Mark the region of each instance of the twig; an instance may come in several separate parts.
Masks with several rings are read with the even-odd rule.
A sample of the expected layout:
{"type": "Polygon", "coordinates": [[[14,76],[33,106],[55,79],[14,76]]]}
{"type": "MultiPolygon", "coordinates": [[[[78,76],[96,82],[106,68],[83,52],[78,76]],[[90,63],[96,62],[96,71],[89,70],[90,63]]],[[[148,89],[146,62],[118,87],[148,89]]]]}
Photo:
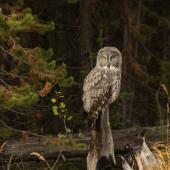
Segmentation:
{"type": "Polygon", "coordinates": [[[46,164],[49,170],[53,170],[52,169],[49,164],[47,160],[45,159],[44,161],[46,164]]]}
{"type": "Polygon", "coordinates": [[[162,121],[162,112],[159,100],[159,97],[160,87],[159,87],[156,93],[156,101],[158,109],[160,122],[160,126],[162,123],[161,124],[162,121]]]}
{"type": "Polygon", "coordinates": [[[3,167],[3,170],[7,169],[5,168],[3,160],[1,158],[1,167],[3,167]]]}
{"type": "MultiPolygon", "coordinates": [[[[15,59],[21,60],[20,59],[19,57],[14,55],[3,47],[3,46],[0,45],[0,49],[7,54],[15,59]]],[[[22,61],[23,63],[29,66],[30,66],[32,65],[27,62],[22,61]]],[[[21,46],[18,48],[23,48],[21,46]]]]}
{"type": "Polygon", "coordinates": [[[21,170],[22,170],[19,164],[17,163],[15,163],[16,167],[21,170]]]}
{"type": "Polygon", "coordinates": [[[163,84],[161,84],[157,91],[156,96],[156,100],[158,107],[158,109],[160,117],[160,121],[161,125],[163,125],[162,114],[161,105],[160,107],[159,99],[159,95],[160,89],[163,89],[166,94],[168,99],[166,105],[166,132],[167,136],[166,134],[167,140],[166,138],[167,145],[169,141],[168,137],[169,138],[168,132],[169,128],[169,111],[170,113],[169,104],[169,94],[167,89],[165,85],[163,84]]]}
{"type": "Polygon", "coordinates": [[[4,148],[7,143],[7,141],[5,141],[0,147],[0,153],[3,152],[4,148]]]}
{"type": "Polygon", "coordinates": [[[24,131],[28,134],[39,137],[46,137],[47,139],[47,136],[43,135],[39,135],[39,134],[28,131],[24,130],[19,130],[9,126],[1,120],[0,119],[0,123],[7,128],[13,131],[21,133],[24,131]]]}
{"type": "Polygon", "coordinates": [[[21,164],[23,169],[26,170],[26,168],[23,161],[21,159],[21,164]]]}
{"type": "Polygon", "coordinates": [[[11,164],[13,157],[13,153],[10,157],[9,161],[7,165],[7,170],[10,170],[11,164]]]}
{"type": "Polygon", "coordinates": [[[0,49],[9,55],[14,58],[16,58],[16,56],[15,56],[7,50],[2,46],[0,44],[0,49]]]}
{"type": "Polygon", "coordinates": [[[168,99],[166,105],[166,127],[167,141],[167,145],[169,141],[168,140],[169,135],[168,137],[169,122],[169,94],[167,89],[165,85],[163,84],[161,84],[162,89],[164,90],[166,94],[168,99]]]}
{"type": "Polygon", "coordinates": [[[60,158],[62,151],[63,147],[62,145],[58,156],[57,159],[54,163],[52,167],[52,170],[55,168],[60,158]]]}
{"type": "Polygon", "coordinates": [[[160,21],[164,21],[162,22],[167,23],[169,22],[169,20],[164,18],[165,17],[160,16],[154,11],[151,10],[144,5],[142,5],[142,8],[147,12],[160,21]]]}

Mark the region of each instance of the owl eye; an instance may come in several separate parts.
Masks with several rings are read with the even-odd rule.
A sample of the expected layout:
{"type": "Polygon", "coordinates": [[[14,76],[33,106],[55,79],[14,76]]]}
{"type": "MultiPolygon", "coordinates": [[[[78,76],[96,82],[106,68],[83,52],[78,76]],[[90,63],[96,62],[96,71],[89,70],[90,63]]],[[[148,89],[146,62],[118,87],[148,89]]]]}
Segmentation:
{"type": "Polygon", "coordinates": [[[114,60],[115,57],[113,55],[110,57],[110,61],[114,60]]]}
{"type": "Polygon", "coordinates": [[[119,55],[116,53],[112,54],[110,57],[110,61],[117,57],[119,55]]]}
{"type": "Polygon", "coordinates": [[[104,55],[100,57],[100,64],[102,65],[106,65],[107,63],[107,56],[104,55]]]}
{"type": "Polygon", "coordinates": [[[110,57],[110,65],[114,67],[118,67],[119,66],[119,62],[117,61],[119,61],[117,55],[114,55],[110,57]]]}
{"type": "Polygon", "coordinates": [[[110,61],[114,61],[118,59],[117,58],[116,55],[112,55],[110,58],[110,61]]]}

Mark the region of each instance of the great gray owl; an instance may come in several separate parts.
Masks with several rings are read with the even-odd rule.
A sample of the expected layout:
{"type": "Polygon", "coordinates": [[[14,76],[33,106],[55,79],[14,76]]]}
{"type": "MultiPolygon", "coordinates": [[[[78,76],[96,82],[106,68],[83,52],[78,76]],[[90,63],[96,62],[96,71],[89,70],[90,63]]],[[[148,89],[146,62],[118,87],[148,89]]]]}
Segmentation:
{"type": "Polygon", "coordinates": [[[98,118],[99,114],[101,111],[105,106],[110,104],[116,100],[118,96],[120,91],[121,81],[121,75],[122,57],[120,52],[117,48],[113,47],[104,47],[98,52],[96,65],[87,76],[84,81],[83,90],[83,99],[84,109],[88,114],[88,115],[91,120],[95,120],[98,118]]]}

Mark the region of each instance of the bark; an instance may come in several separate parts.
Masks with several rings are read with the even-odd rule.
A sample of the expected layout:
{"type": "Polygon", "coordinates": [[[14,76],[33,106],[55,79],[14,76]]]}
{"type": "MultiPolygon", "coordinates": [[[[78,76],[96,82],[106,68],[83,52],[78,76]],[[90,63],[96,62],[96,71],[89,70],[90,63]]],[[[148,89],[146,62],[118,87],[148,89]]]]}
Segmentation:
{"type": "MultiPolygon", "coordinates": [[[[94,30],[92,22],[93,20],[93,15],[95,7],[96,1],[97,0],[87,0],[82,2],[80,6],[80,28],[79,32],[80,36],[79,37],[79,45],[80,53],[81,57],[85,57],[91,55],[91,54],[93,51],[93,40],[94,30]]],[[[92,69],[93,66],[93,60],[94,59],[90,58],[90,63],[92,69]]]]}
{"type": "MultiPolygon", "coordinates": [[[[133,73],[131,73],[131,80],[130,87],[131,85],[130,89],[131,93],[132,91],[133,93],[130,98],[129,107],[129,113],[132,114],[128,116],[130,117],[130,120],[133,112],[134,100],[135,93],[134,95],[135,91],[135,76],[134,78],[133,73]]],[[[142,4],[142,0],[139,0],[138,3],[137,19],[136,20],[137,36],[140,36],[140,30],[141,16],[142,4]]],[[[138,44],[138,39],[135,40],[134,51],[134,59],[137,60],[138,58],[139,53],[138,55],[138,53],[139,49],[138,51],[139,42],[138,44]]]]}
{"type": "Polygon", "coordinates": [[[91,144],[89,152],[87,158],[87,168],[88,170],[92,170],[101,169],[100,165],[98,164],[101,159],[104,158],[105,158],[111,162],[113,161],[115,163],[114,147],[111,130],[109,119],[109,109],[107,105],[102,111],[101,115],[100,116],[97,120],[94,128],[92,128],[91,133],[91,144]]]}
{"type": "Polygon", "coordinates": [[[136,62],[134,58],[134,51],[133,47],[134,45],[132,37],[131,28],[131,14],[130,12],[128,0],[122,0],[123,20],[123,48],[122,53],[123,59],[122,78],[122,89],[123,93],[130,93],[130,94],[127,99],[127,97],[123,98],[122,104],[123,108],[123,109],[122,113],[125,120],[127,119],[131,119],[131,116],[132,112],[134,87],[132,80],[133,80],[133,70],[131,69],[131,65],[136,62]]]}
{"type": "MultiPolygon", "coordinates": [[[[141,16],[142,4],[142,0],[139,0],[138,2],[138,6],[137,19],[136,23],[137,31],[138,36],[140,36],[140,30],[141,16]]],[[[139,46],[138,41],[137,39],[135,43],[134,58],[137,58],[138,56],[138,44],[139,46]]]]}
{"type": "MultiPolygon", "coordinates": [[[[127,61],[128,49],[129,33],[129,28],[128,11],[128,1],[126,0],[122,0],[123,14],[124,21],[123,22],[124,26],[123,35],[123,49],[122,53],[123,59],[123,67],[122,72],[123,70],[122,77],[122,91],[125,92],[127,91],[127,86],[126,88],[127,80],[127,61]]],[[[127,114],[127,104],[126,99],[123,99],[123,117],[126,118],[127,114]]]]}

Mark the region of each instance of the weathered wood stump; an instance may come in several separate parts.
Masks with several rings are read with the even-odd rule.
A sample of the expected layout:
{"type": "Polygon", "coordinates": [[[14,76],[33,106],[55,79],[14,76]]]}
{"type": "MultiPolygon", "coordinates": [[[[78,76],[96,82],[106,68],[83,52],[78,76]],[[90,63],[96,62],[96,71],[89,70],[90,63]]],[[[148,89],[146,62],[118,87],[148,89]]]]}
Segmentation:
{"type": "MultiPolygon", "coordinates": [[[[104,166],[104,161],[110,162],[112,165],[113,161],[115,164],[114,146],[111,129],[109,119],[109,113],[108,106],[106,106],[106,107],[102,109],[102,111],[94,126],[91,130],[91,143],[89,152],[87,158],[87,168],[88,170],[92,170],[101,169],[102,163],[104,166]]],[[[105,169],[103,166],[102,169],[105,169]]],[[[108,163],[107,164],[108,166],[108,163]]]]}

